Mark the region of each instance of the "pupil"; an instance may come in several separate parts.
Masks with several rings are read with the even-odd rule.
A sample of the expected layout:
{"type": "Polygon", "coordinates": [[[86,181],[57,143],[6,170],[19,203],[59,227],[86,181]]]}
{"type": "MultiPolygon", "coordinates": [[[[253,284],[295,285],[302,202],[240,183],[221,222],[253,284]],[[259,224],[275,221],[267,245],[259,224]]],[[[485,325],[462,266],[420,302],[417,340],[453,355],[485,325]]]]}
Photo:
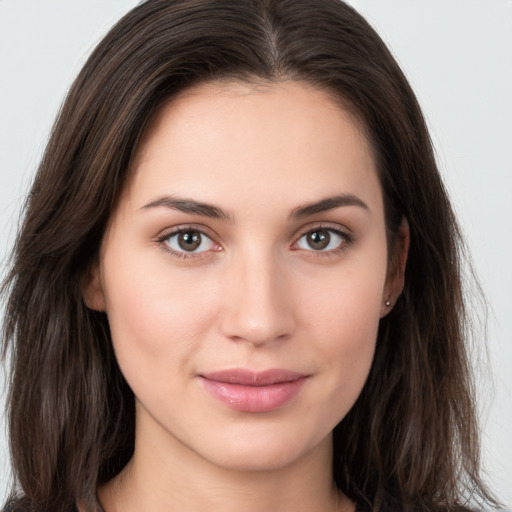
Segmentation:
{"type": "Polygon", "coordinates": [[[186,251],[192,251],[198,248],[201,243],[201,238],[198,232],[191,231],[189,232],[184,232],[179,234],[178,239],[178,244],[180,248],[186,251]]]}
{"type": "Polygon", "coordinates": [[[307,236],[308,244],[314,249],[321,250],[328,246],[330,241],[330,235],[328,231],[324,230],[320,230],[311,232],[307,236]]]}

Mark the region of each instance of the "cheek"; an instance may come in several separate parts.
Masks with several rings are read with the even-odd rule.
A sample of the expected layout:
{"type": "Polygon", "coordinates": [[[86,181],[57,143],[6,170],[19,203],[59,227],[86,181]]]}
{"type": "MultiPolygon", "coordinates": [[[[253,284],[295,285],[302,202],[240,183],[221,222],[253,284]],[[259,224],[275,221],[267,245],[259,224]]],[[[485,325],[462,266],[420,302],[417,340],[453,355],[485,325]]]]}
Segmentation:
{"type": "Polygon", "coordinates": [[[372,290],[365,290],[359,285],[353,292],[344,294],[333,303],[325,304],[316,311],[314,316],[317,320],[317,334],[320,340],[318,344],[323,358],[331,369],[330,376],[339,382],[333,382],[333,386],[341,386],[345,393],[350,390],[357,395],[364,384],[373,358],[379,322],[380,304],[379,296],[372,290]]]}
{"type": "Polygon", "coordinates": [[[374,297],[368,297],[369,301],[364,303],[365,309],[357,308],[358,302],[353,295],[351,301],[338,301],[338,308],[325,308],[320,318],[317,329],[318,342],[317,347],[317,357],[324,365],[318,384],[318,402],[315,406],[320,412],[320,423],[328,425],[331,430],[343,419],[353,406],[360,394],[367,379],[373,360],[379,322],[379,311],[378,304],[368,305],[374,297]]]}
{"type": "Polygon", "coordinates": [[[146,260],[142,257],[117,259],[114,253],[105,255],[104,268],[107,312],[113,343],[120,366],[126,373],[154,375],[157,367],[170,369],[180,366],[185,372],[191,357],[200,348],[200,340],[204,338],[214,316],[214,303],[201,276],[193,278],[182,272],[169,273],[169,267],[165,262],[153,261],[146,260]]]}
{"type": "Polygon", "coordinates": [[[330,392],[325,395],[325,410],[330,416],[332,423],[336,424],[350,409],[359,395],[368,375],[372,363],[377,337],[386,270],[385,252],[379,260],[368,260],[368,264],[355,265],[333,272],[330,278],[317,283],[313,279],[304,290],[301,302],[304,313],[303,318],[308,330],[315,339],[318,358],[326,364],[325,380],[321,384],[330,392]]]}
{"type": "Polygon", "coordinates": [[[332,333],[329,338],[335,337],[345,341],[348,345],[352,344],[356,347],[367,338],[373,341],[379,321],[386,276],[386,267],[385,252],[381,251],[382,258],[367,258],[345,267],[337,268],[319,278],[313,275],[297,289],[294,293],[301,296],[300,303],[304,312],[304,318],[309,324],[311,329],[319,329],[326,333],[332,333]]]}

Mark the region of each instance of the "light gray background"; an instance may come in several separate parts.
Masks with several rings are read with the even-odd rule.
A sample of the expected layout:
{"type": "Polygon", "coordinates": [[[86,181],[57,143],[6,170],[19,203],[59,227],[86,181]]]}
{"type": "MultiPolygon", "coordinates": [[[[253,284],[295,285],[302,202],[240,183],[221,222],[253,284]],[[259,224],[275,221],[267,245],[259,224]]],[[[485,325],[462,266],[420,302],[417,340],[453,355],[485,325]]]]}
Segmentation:
{"type": "MultiPolygon", "coordinates": [[[[490,483],[508,508],[512,509],[512,217],[512,0],[352,0],[352,4],[373,24],[391,47],[417,92],[430,126],[439,162],[471,249],[475,265],[492,309],[489,321],[489,355],[494,374],[494,385],[483,370],[479,370],[479,402],[483,420],[484,463],[490,483]]],[[[51,124],[70,82],[97,41],[116,20],[138,2],[133,0],[0,0],[0,262],[4,259],[17,226],[19,209],[45,144],[51,124]]],[[[4,430],[0,428],[0,502],[7,489],[9,468],[4,430]]]]}

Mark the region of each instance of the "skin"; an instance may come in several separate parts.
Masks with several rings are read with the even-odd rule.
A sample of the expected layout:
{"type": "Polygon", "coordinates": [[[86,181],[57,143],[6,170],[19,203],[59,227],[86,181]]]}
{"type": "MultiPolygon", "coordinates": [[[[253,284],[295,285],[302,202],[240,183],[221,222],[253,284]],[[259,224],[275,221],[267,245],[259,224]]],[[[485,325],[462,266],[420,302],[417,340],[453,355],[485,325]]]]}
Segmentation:
{"type": "MultiPolygon", "coordinates": [[[[373,357],[379,320],[390,310],[385,300],[395,301],[401,290],[402,273],[389,270],[382,194],[370,146],[355,120],[334,103],[327,93],[298,82],[253,85],[235,83],[202,85],[186,91],[166,105],[154,120],[137,151],[130,180],[109,223],[97,265],[91,269],[83,294],[89,308],[106,311],[120,368],[136,396],[136,444],[134,456],[123,472],[98,491],[105,511],[312,511],[354,510],[354,504],[334,489],[331,473],[332,429],[350,410],[365,383],[373,357]],[[234,410],[207,393],[199,374],[232,368],[259,370],[282,367],[308,376],[296,397],[274,411],[257,413],[234,410]],[[158,205],[149,206],[164,195],[211,204],[225,212],[225,218],[216,218],[158,205]],[[362,202],[296,216],[298,207],[348,193],[362,202]],[[203,231],[202,245],[193,253],[180,250],[178,235],[172,233],[178,228],[203,231]],[[330,236],[330,245],[322,251],[308,243],[307,232],[330,236]]],[[[407,233],[401,237],[405,262],[407,233]]]]}

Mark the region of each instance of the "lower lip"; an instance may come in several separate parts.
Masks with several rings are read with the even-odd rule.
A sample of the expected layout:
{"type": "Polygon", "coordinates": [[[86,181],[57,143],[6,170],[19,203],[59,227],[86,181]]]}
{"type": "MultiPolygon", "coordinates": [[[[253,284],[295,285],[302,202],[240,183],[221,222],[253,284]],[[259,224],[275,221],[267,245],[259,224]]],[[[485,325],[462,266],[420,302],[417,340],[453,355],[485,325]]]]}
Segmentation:
{"type": "Polygon", "coordinates": [[[207,379],[203,377],[202,380],[207,390],[217,399],[231,408],[237,410],[247,412],[269,412],[281,408],[293,399],[299,392],[306,381],[307,377],[303,377],[296,380],[261,386],[251,386],[220,382],[207,379]]]}

